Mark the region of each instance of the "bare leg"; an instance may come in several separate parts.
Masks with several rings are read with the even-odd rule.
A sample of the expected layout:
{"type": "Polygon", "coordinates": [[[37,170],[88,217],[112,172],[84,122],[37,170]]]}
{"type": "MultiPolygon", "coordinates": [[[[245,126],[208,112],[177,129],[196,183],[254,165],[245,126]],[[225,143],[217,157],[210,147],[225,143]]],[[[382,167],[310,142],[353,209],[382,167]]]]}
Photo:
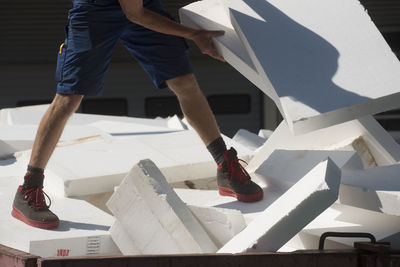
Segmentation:
{"type": "Polygon", "coordinates": [[[183,113],[189,123],[196,131],[206,146],[216,139],[221,135],[214,116],[205,97],[200,89],[195,77],[193,74],[187,74],[168,80],[167,85],[177,96],[183,113]]]}
{"type": "Polygon", "coordinates": [[[57,94],[43,117],[40,123],[33,146],[29,165],[35,167],[43,169],[45,168],[51,156],[62,133],[68,119],[77,109],[84,95],[65,95],[57,94]]]}

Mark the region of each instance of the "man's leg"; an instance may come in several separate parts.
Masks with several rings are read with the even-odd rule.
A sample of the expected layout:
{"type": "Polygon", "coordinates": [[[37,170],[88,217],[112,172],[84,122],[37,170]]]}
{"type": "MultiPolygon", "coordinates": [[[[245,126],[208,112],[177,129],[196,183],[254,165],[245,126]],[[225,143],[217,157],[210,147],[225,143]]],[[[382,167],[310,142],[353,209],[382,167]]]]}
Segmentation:
{"type": "Polygon", "coordinates": [[[42,228],[56,228],[59,223],[58,217],[50,211],[46,203],[45,196],[42,190],[44,177],[43,172],[52,154],[61,135],[69,117],[73,114],[79,105],[82,99],[83,95],[65,95],[57,94],[53,101],[44,115],[40,123],[36,136],[32,151],[27,173],[24,178],[24,184],[19,187],[14,199],[13,206],[12,215],[16,218],[32,226],[42,228]]]}
{"type": "Polygon", "coordinates": [[[214,116],[205,97],[200,89],[198,84],[193,74],[187,74],[168,80],[167,83],[168,87],[175,93],[179,101],[183,113],[189,123],[196,131],[206,146],[210,145],[215,140],[221,136],[221,135],[214,116]]]}
{"type": "Polygon", "coordinates": [[[193,74],[186,74],[166,81],[168,86],[176,95],[179,101],[183,113],[189,123],[196,131],[214,158],[218,165],[217,176],[217,180],[220,194],[235,197],[240,201],[251,202],[262,199],[263,195],[262,189],[252,181],[249,175],[239,162],[236,151],[232,148],[227,150],[221,135],[214,116],[205,97],[200,89],[198,84],[193,74]]]}
{"type": "Polygon", "coordinates": [[[84,95],[95,96],[100,94],[104,83],[104,78],[111,59],[113,50],[125,27],[127,20],[120,6],[113,1],[98,3],[94,1],[82,5],[77,1],[73,1],[74,7],[69,12],[69,22],[65,41],[60,47],[57,59],[56,79],[57,85],[57,95],[43,117],[37,132],[27,172],[24,178],[24,184],[18,188],[13,205],[12,215],[18,219],[32,226],[43,228],[54,228],[58,226],[59,220],[57,216],[49,210],[45,200],[45,194],[42,189],[44,177],[43,173],[61,135],[69,117],[73,114],[79,105],[84,95]]]}
{"type": "MultiPolygon", "coordinates": [[[[168,86],[176,95],[179,101],[183,113],[189,123],[197,132],[218,165],[217,175],[220,194],[233,196],[244,201],[255,201],[262,198],[262,189],[252,182],[248,174],[239,163],[234,149],[227,150],[219,130],[214,116],[210,108],[206,99],[200,89],[193,74],[193,68],[190,62],[187,51],[187,46],[184,39],[174,36],[162,34],[131,23],[121,35],[121,40],[131,53],[139,62],[150,76],[154,83],[159,88],[164,88],[168,86]]],[[[145,7],[162,15],[166,15],[162,7],[160,2],[157,4],[145,7]]]]}
{"type": "Polygon", "coordinates": [[[33,146],[29,166],[44,169],[46,166],[51,156],[62,133],[68,119],[77,109],[84,95],[66,95],[56,94],[56,95],[48,109],[44,115],[40,123],[33,146]]]}

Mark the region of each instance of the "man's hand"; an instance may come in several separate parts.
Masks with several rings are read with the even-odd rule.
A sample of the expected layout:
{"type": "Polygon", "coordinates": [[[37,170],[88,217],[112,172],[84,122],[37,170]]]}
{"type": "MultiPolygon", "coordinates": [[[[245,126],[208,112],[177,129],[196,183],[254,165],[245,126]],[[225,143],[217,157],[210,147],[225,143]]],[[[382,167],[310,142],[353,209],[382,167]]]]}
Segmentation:
{"type": "Polygon", "coordinates": [[[201,51],[201,52],[221,61],[225,62],[224,58],[219,54],[215,47],[213,43],[212,38],[223,35],[225,31],[216,31],[198,30],[189,38],[194,41],[201,51]]]}

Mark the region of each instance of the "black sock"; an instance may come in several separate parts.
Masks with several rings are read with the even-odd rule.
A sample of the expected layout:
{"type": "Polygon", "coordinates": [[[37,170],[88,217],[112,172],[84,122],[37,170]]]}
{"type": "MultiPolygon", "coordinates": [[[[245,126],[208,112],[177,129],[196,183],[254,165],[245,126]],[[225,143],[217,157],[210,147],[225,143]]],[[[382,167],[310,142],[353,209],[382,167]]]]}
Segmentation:
{"type": "Polygon", "coordinates": [[[44,173],[44,169],[39,168],[28,165],[27,172],[25,176],[24,184],[23,185],[25,188],[41,186],[43,185],[44,173]]]}
{"type": "Polygon", "coordinates": [[[27,169],[27,173],[28,172],[32,174],[42,174],[44,173],[44,169],[43,169],[36,167],[35,167],[28,165],[27,169]]]}
{"type": "Polygon", "coordinates": [[[224,141],[222,137],[219,137],[210,143],[207,147],[208,150],[211,154],[217,164],[221,164],[224,160],[223,154],[227,149],[224,141]]]}

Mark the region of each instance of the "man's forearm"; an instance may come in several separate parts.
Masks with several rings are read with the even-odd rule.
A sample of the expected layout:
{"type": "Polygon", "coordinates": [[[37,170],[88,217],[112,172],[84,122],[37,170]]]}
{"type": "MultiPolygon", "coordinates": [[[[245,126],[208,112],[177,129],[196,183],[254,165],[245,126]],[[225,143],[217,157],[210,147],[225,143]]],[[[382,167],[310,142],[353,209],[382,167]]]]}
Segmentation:
{"type": "Polygon", "coordinates": [[[223,57],[218,53],[213,44],[213,38],[224,34],[224,31],[216,31],[198,30],[181,25],[164,16],[143,7],[143,0],[119,0],[121,6],[127,18],[131,21],[149,29],[166,34],[178,36],[188,39],[190,39],[200,48],[201,52],[219,60],[224,61],[223,57]]]}

